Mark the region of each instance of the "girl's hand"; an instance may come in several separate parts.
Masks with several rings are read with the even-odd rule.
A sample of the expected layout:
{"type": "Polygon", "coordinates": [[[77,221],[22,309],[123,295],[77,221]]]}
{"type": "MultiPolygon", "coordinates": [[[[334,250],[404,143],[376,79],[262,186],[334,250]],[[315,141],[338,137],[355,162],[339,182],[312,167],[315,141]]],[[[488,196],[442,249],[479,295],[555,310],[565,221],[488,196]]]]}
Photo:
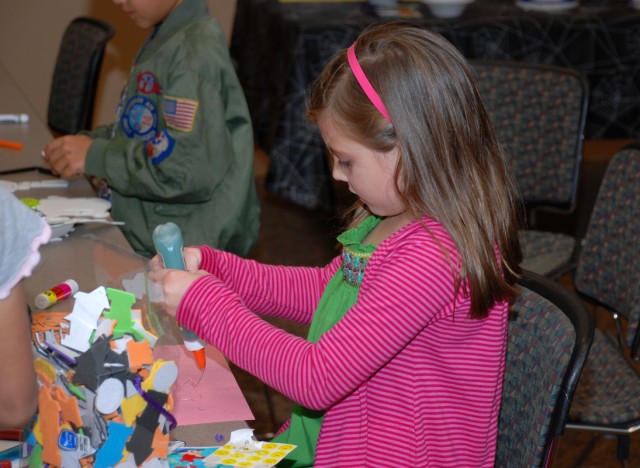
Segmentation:
{"type": "MultiPolygon", "coordinates": [[[[183,249],[183,258],[185,265],[186,271],[195,272],[200,269],[201,255],[200,249],[196,247],[189,247],[183,249]]],[[[151,271],[159,270],[164,268],[163,261],[159,255],[155,255],[149,262],[149,267],[151,271]]]]}
{"type": "Polygon", "coordinates": [[[185,293],[192,283],[201,277],[208,274],[204,271],[191,272],[178,270],[159,268],[153,267],[157,257],[151,260],[152,269],[148,276],[151,281],[161,285],[164,297],[164,307],[168,314],[175,317],[177,309],[185,293]]]}
{"type": "Polygon", "coordinates": [[[188,247],[183,250],[183,256],[186,270],[191,272],[195,272],[200,270],[200,265],[202,258],[201,252],[199,248],[195,247],[188,247]]]}

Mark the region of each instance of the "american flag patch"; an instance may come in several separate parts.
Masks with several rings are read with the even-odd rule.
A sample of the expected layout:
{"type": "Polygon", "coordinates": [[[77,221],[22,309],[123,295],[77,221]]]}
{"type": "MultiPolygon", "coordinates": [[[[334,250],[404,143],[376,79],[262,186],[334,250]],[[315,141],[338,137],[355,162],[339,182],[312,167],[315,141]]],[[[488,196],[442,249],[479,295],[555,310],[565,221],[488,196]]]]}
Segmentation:
{"type": "Polygon", "coordinates": [[[199,105],[198,101],[167,96],[164,96],[164,114],[166,125],[177,130],[188,132],[192,130],[195,117],[199,105]]]}

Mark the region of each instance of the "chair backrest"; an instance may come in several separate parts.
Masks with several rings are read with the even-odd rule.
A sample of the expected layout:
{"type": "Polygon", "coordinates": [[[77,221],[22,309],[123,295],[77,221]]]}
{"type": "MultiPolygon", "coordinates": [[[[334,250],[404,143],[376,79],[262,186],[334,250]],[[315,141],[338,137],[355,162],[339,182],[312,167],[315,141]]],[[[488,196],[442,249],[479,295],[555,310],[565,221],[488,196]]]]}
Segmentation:
{"type": "Polygon", "coordinates": [[[625,147],[616,154],[609,163],[597,196],[578,260],[574,283],[579,293],[621,315],[627,319],[627,343],[631,348],[632,357],[638,355],[640,311],[640,142],[625,147]]]}
{"type": "Polygon", "coordinates": [[[47,122],[51,130],[59,134],[74,134],[82,130],[87,130],[91,128],[96,90],[106,44],[114,36],[114,27],[100,20],[86,17],[77,17],[67,26],[61,42],[52,79],[47,116],[47,122]]]}
{"type": "Polygon", "coordinates": [[[543,207],[568,213],[575,209],[588,97],[587,79],[575,69],[513,61],[499,61],[469,60],[476,76],[479,90],[496,131],[497,137],[509,156],[522,199],[532,208],[543,207]]]}
{"type": "Polygon", "coordinates": [[[594,327],[592,318],[583,301],[576,295],[557,282],[533,273],[525,272],[520,282],[521,292],[512,306],[508,329],[508,339],[497,448],[496,467],[529,466],[550,466],[557,438],[563,433],[574,391],[593,339],[594,327]]]}

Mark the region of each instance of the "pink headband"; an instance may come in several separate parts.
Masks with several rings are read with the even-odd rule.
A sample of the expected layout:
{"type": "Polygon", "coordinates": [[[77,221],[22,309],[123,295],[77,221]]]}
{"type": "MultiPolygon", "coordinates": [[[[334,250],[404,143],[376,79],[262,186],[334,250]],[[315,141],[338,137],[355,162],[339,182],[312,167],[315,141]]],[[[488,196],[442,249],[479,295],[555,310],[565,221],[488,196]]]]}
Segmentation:
{"type": "Polygon", "coordinates": [[[360,65],[355,54],[355,42],[347,49],[347,54],[348,62],[359,84],[371,102],[390,124],[391,120],[383,103],[379,96],[370,83],[360,65]]]}

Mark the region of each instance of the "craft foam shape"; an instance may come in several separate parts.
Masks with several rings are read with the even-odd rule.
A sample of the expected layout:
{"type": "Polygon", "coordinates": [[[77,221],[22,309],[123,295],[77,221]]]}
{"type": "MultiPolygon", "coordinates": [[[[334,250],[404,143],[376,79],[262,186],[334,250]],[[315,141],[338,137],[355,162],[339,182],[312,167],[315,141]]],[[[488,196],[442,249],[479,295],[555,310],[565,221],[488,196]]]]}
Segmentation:
{"type": "Polygon", "coordinates": [[[135,295],[138,300],[142,299],[146,293],[146,276],[144,272],[139,272],[132,278],[123,278],[121,281],[123,287],[125,291],[129,292],[135,295]]]}
{"type": "MultiPolygon", "coordinates": [[[[38,313],[32,315],[32,326],[31,326],[33,337],[33,341],[39,341],[37,338],[37,334],[50,332],[59,337],[61,333],[61,329],[65,324],[63,320],[66,315],[68,315],[68,312],[39,311],[38,313]]],[[[66,327],[67,331],[68,327],[66,327]]]]}
{"type": "Polygon", "coordinates": [[[140,466],[143,468],[165,468],[171,465],[167,465],[165,459],[162,460],[155,457],[150,457],[140,466]]]}
{"type": "Polygon", "coordinates": [[[104,319],[99,322],[95,331],[94,339],[97,339],[97,337],[102,336],[108,337],[112,335],[112,331],[114,326],[114,321],[110,319],[104,319]]]}
{"type": "Polygon", "coordinates": [[[34,440],[32,441],[31,441],[30,445],[38,445],[42,446],[43,444],[43,434],[42,434],[40,421],[38,416],[35,422],[31,431],[30,438],[34,440]]]}
{"type": "Polygon", "coordinates": [[[43,449],[41,445],[36,445],[32,450],[30,455],[29,458],[29,464],[28,466],[38,467],[42,467],[43,465],[42,455],[43,449]]]}
{"type": "Polygon", "coordinates": [[[140,394],[136,393],[136,394],[128,398],[122,400],[120,409],[121,409],[124,422],[127,426],[132,426],[136,419],[139,414],[143,411],[147,404],[140,394]]]}
{"type": "Polygon", "coordinates": [[[122,335],[124,336],[118,339],[113,339],[111,342],[111,349],[115,352],[119,354],[125,353],[127,350],[127,343],[130,341],[136,341],[129,335],[122,335]]]}
{"type": "Polygon", "coordinates": [[[133,427],[128,427],[123,424],[112,422],[108,423],[108,437],[104,443],[97,452],[94,468],[108,468],[116,466],[123,457],[124,453],[125,445],[130,436],[133,432],[133,427]]]}
{"type": "Polygon", "coordinates": [[[43,447],[42,456],[43,461],[51,465],[61,466],[61,458],[60,451],[58,447],[58,440],[60,429],[59,423],[60,413],[60,406],[51,396],[49,390],[45,387],[41,387],[38,400],[39,411],[40,429],[42,432],[42,443],[43,447]]]}
{"type": "Polygon", "coordinates": [[[94,392],[96,391],[101,382],[107,378],[116,376],[124,380],[124,376],[128,371],[128,360],[126,355],[115,353],[110,348],[110,340],[102,337],[97,339],[89,349],[78,357],[75,372],[72,378],[73,383],[80,385],[84,385],[89,389],[94,392]],[[106,367],[107,363],[111,367],[106,367]]]}
{"type": "Polygon", "coordinates": [[[61,450],[62,463],[61,467],[81,467],[81,459],[85,456],[84,453],[78,450],[69,451],[67,450],[61,450]]]}
{"type": "Polygon", "coordinates": [[[104,310],[109,308],[109,302],[105,288],[101,286],[90,293],[79,292],[74,295],[75,301],[74,307],[71,314],[64,317],[70,322],[69,334],[62,338],[60,343],[77,351],[84,352],[89,349],[91,336],[96,328],[98,320],[104,310]]]}
{"type": "Polygon", "coordinates": [[[136,372],[145,365],[151,365],[154,361],[152,349],[150,343],[145,340],[138,342],[131,340],[126,343],[126,345],[129,362],[129,368],[131,372],[136,372]]]}
{"type": "Polygon", "coordinates": [[[84,407],[83,427],[88,428],[88,434],[90,437],[92,447],[100,447],[108,435],[108,429],[107,424],[102,417],[94,411],[95,394],[89,390],[87,393],[87,400],[84,407]]]}
{"type": "Polygon", "coordinates": [[[154,347],[159,337],[155,335],[149,331],[145,329],[139,320],[135,319],[134,320],[134,328],[138,331],[143,335],[145,340],[149,342],[152,347],[154,347]]]}
{"type": "MultiPolygon", "coordinates": [[[[158,419],[160,414],[156,408],[151,405],[147,405],[137,420],[137,426],[143,425],[153,433],[158,425],[158,419]]],[[[168,395],[164,393],[151,390],[146,394],[156,403],[156,406],[162,408],[166,403],[168,399],[168,395]]]]}
{"type": "Polygon", "coordinates": [[[133,454],[137,466],[141,465],[153,452],[151,447],[155,430],[149,428],[141,421],[141,417],[139,417],[132,434],[126,444],[126,449],[133,454]]]}
{"type": "Polygon", "coordinates": [[[161,359],[157,359],[151,367],[150,374],[141,385],[142,389],[146,391],[155,390],[159,392],[168,393],[171,387],[178,377],[178,368],[174,361],[165,361],[161,359]]]}
{"type": "Polygon", "coordinates": [[[49,219],[54,220],[61,218],[80,217],[87,218],[97,218],[102,219],[108,217],[111,206],[110,202],[104,199],[96,197],[73,198],[69,197],[54,196],[50,196],[39,200],[38,210],[49,219]]]}
{"type": "Polygon", "coordinates": [[[139,466],[135,464],[135,460],[132,454],[128,452],[125,452],[126,456],[121,460],[117,467],[118,468],[136,468],[139,466]]]}
{"type": "Polygon", "coordinates": [[[141,311],[140,309],[132,309],[132,315],[134,323],[134,327],[143,335],[145,340],[149,342],[150,346],[153,348],[158,339],[158,337],[145,328],[142,322],[141,311]]]}
{"type": "Polygon", "coordinates": [[[165,435],[159,425],[156,429],[153,440],[152,445],[153,452],[150,456],[162,459],[166,459],[168,455],[170,435],[168,431],[165,435]]]}
{"type": "Polygon", "coordinates": [[[86,401],[86,396],[82,388],[71,383],[71,378],[69,377],[67,378],[66,379],[66,384],[68,389],[71,394],[76,396],[78,398],[83,401],[86,401]]]}
{"type": "Polygon", "coordinates": [[[80,428],[83,424],[77,399],[74,397],[68,396],[66,392],[59,386],[55,386],[53,389],[53,396],[60,406],[61,410],[61,416],[63,421],[67,421],[80,428]]]}
{"type": "Polygon", "coordinates": [[[124,397],[125,388],[122,382],[115,378],[108,378],[101,383],[96,392],[95,407],[101,414],[106,415],[113,413],[118,409],[124,397]]]}
{"type": "Polygon", "coordinates": [[[140,395],[137,391],[133,382],[129,379],[127,379],[125,383],[126,391],[126,398],[130,398],[136,395],[140,396],[140,395]]]}
{"type": "Polygon", "coordinates": [[[115,339],[121,338],[125,334],[132,334],[138,342],[144,339],[144,335],[135,328],[131,312],[131,308],[136,300],[135,295],[127,292],[111,288],[107,288],[107,295],[111,302],[110,312],[104,312],[105,317],[115,320],[116,324],[114,328],[113,335],[115,339]]]}
{"type": "Polygon", "coordinates": [[[47,379],[47,384],[48,386],[52,385],[55,380],[57,376],[57,372],[51,363],[42,358],[36,358],[34,362],[34,366],[36,371],[41,376],[47,379]]]}
{"type": "Polygon", "coordinates": [[[165,419],[159,410],[165,411],[163,408],[168,399],[167,395],[163,393],[150,390],[152,391],[146,392],[146,399],[154,403],[148,404],[136,420],[136,427],[132,436],[127,445],[127,449],[135,454],[136,460],[139,464],[151,455],[151,445],[156,429],[165,425],[165,419]]]}
{"type": "Polygon", "coordinates": [[[70,348],[60,344],[56,340],[51,341],[47,339],[43,343],[51,352],[56,354],[62,361],[72,366],[77,364],[77,357],[81,354],[70,348]]]}

